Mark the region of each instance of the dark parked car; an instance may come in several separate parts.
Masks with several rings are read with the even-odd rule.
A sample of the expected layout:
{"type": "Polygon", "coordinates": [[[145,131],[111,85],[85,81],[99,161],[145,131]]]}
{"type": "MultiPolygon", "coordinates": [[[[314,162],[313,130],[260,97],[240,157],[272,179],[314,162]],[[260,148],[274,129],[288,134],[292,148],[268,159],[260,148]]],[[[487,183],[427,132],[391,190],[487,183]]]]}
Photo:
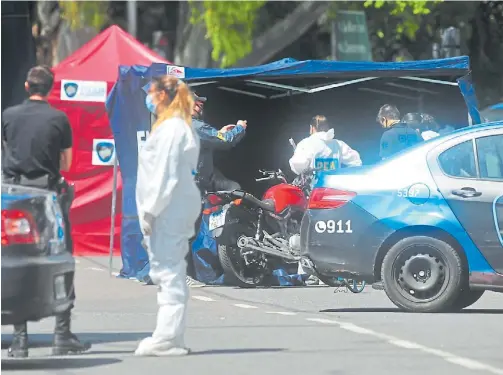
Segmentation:
{"type": "Polygon", "coordinates": [[[371,282],[382,281],[386,293],[393,303],[402,309],[417,312],[433,312],[462,309],[475,303],[486,290],[503,292],[503,122],[465,128],[421,143],[373,166],[342,170],[334,175],[321,175],[311,194],[309,204],[301,225],[302,263],[305,270],[323,277],[344,277],[371,282]]]}
{"type": "Polygon", "coordinates": [[[2,325],[16,324],[25,321],[35,321],[65,311],[73,301],[69,298],[73,282],[75,264],[72,254],[66,250],[64,227],[61,210],[55,193],[37,188],[6,184],[2,184],[1,209],[2,222],[1,237],[1,269],[2,325]]]}

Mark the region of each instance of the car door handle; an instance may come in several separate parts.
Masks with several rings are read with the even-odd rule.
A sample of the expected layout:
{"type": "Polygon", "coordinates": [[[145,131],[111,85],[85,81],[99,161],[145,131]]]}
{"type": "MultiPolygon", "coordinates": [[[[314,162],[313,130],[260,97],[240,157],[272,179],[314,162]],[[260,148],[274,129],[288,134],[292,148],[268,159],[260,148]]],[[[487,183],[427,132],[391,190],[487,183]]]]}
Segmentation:
{"type": "Polygon", "coordinates": [[[469,187],[464,187],[464,188],[453,190],[452,189],[452,194],[464,198],[469,198],[478,197],[482,195],[482,193],[477,191],[476,190],[476,189],[469,187]]]}

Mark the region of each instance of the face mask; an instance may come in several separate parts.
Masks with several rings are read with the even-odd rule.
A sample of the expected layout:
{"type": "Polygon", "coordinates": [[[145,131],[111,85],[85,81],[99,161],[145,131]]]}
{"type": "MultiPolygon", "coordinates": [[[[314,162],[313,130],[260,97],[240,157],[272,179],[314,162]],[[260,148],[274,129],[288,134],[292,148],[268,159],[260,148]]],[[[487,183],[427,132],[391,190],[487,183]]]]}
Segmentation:
{"type": "Polygon", "coordinates": [[[146,98],[145,103],[147,108],[151,113],[156,114],[156,106],[153,102],[151,93],[150,95],[149,93],[146,98]]]}

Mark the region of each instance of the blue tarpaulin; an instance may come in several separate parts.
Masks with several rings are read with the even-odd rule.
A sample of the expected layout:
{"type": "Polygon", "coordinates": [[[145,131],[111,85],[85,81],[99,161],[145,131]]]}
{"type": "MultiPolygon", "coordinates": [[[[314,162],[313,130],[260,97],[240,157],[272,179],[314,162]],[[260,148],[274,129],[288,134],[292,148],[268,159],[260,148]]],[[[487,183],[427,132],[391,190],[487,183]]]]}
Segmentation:
{"type": "MultiPolygon", "coordinates": [[[[222,69],[207,69],[184,67],[155,63],[149,67],[139,66],[120,66],[119,77],[107,99],[106,106],[113,133],[123,181],[123,214],[121,248],[123,267],[121,271],[121,277],[143,279],[148,271],[148,262],[147,255],[141,244],[141,234],[139,229],[135,197],[135,191],[138,155],[138,148],[146,137],[150,129],[150,114],[145,106],[145,93],[142,89],[155,76],[166,75],[168,71],[191,83],[214,81],[260,80],[260,82],[275,82],[276,86],[281,88],[281,80],[290,79],[301,80],[313,78],[323,78],[352,79],[368,77],[444,77],[461,78],[458,83],[474,123],[480,122],[474,89],[469,78],[469,57],[462,56],[448,59],[404,62],[355,62],[321,61],[314,60],[300,61],[288,58],[267,64],[253,67],[222,69]]],[[[220,277],[216,273],[203,275],[208,269],[203,263],[196,264],[196,268],[200,270],[199,277],[206,278],[220,277]]],[[[215,251],[210,238],[201,238],[196,239],[196,246],[208,246],[215,251]]],[[[308,88],[300,86],[299,91],[308,93],[308,88]]],[[[290,86],[285,86],[285,90],[290,90],[290,86]]]]}

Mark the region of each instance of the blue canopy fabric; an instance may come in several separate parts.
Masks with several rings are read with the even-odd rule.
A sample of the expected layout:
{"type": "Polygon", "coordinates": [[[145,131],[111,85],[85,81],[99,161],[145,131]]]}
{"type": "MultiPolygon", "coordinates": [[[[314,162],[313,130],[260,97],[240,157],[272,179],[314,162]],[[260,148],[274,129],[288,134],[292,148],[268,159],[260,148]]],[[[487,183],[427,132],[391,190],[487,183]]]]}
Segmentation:
{"type": "MultiPolygon", "coordinates": [[[[119,77],[107,99],[106,106],[114,138],[123,180],[122,210],[123,209],[121,248],[123,267],[121,271],[121,277],[143,279],[148,269],[148,257],[141,244],[142,237],[139,227],[135,197],[136,178],[139,146],[150,130],[150,115],[145,105],[146,94],[144,89],[152,77],[165,75],[171,65],[154,62],[150,67],[140,66],[119,66],[119,77]]],[[[267,64],[253,67],[222,69],[206,69],[185,67],[183,80],[190,82],[240,80],[253,78],[268,81],[295,77],[299,80],[316,77],[334,78],[389,77],[402,77],[406,76],[423,77],[441,76],[450,77],[466,77],[458,82],[473,121],[480,121],[474,89],[469,76],[469,57],[463,56],[437,60],[402,62],[350,62],[309,60],[303,61],[287,58],[267,64]]]]}
{"type": "MultiPolygon", "coordinates": [[[[195,68],[185,67],[185,75],[184,80],[191,81],[232,79],[244,77],[265,78],[271,79],[301,76],[306,77],[356,77],[371,76],[402,77],[407,75],[422,76],[461,76],[469,73],[469,57],[464,56],[444,59],[420,61],[394,62],[357,62],[314,60],[299,61],[289,58],[263,65],[252,67],[222,69],[210,68],[195,68]]],[[[136,74],[147,78],[166,74],[168,64],[154,63],[150,67],[136,66],[131,67],[136,74]]],[[[120,71],[127,71],[129,67],[121,67],[120,71]]]]}

